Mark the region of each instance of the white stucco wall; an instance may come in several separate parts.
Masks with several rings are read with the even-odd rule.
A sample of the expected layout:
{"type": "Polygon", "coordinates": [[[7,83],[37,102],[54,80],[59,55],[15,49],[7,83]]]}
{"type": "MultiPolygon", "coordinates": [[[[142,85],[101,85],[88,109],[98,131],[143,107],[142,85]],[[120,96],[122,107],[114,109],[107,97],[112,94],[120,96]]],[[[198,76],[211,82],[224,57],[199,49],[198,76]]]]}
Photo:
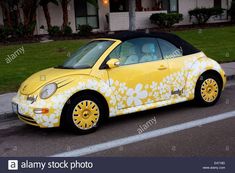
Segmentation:
{"type": "MultiPolygon", "coordinates": [[[[127,12],[121,12],[119,13],[110,13],[109,17],[110,19],[110,29],[111,31],[115,31],[128,30],[129,28],[129,13],[127,12]]],[[[136,28],[139,29],[144,29],[148,28],[157,27],[151,23],[149,19],[152,14],[157,13],[165,13],[168,11],[145,11],[143,12],[136,12],[136,28]]]]}
{"type": "MultiPolygon", "coordinates": [[[[186,25],[191,24],[196,21],[195,20],[195,19],[190,20],[190,15],[189,17],[188,11],[193,9],[197,7],[204,7],[208,8],[214,6],[214,0],[179,0],[179,13],[183,14],[183,21],[175,25],[186,25]]],[[[129,27],[129,17],[128,12],[120,13],[110,13],[110,30],[112,31],[127,30],[129,27]]],[[[136,23],[137,29],[141,29],[155,27],[150,22],[149,18],[151,14],[156,13],[156,11],[154,12],[150,11],[146,11],[144,12],[136,12],[136,23]]],[[[225,13],[222,18],[218,17],[213,17],[207,22],[211,23],[220,22],[224,22],[228,21],[227,18],[227,14],[225,13]]],[[[142,0],[142,6],[145,7],[151,6],[151,4],[150,0],[142,0]]],[[[222,0],[222,8],[227,9],[228,9],[227,0],[222,0]]],[[[231,0],[229,0],[229,5],[231,2],[231,0]]]]}
{"type": "Polygon", "coordinates": [[[183,14],[183,18],[184,18],[182,22],[180,22],[180,24],[185,25],[190,23],[190,18],[188,12],[190,10],[195,8],[197,4],[197,2],[196,2],[197,0],[179,0],[179,13],[183,14]]]}
{"type": "MultiPolygon", "coordinates": [[[[129,17],[128,13],[109,13],[110,9],[109,7],[109,3],[105,4],[103,0],[98,0],[98,4],[99,28],[92,31],[99,32],[111,30],[111,31],[126,30],[129,28],[129,17]],[[105,14],[109,14],[110,26],[107,22],[105,14]]],[[[188,11],[197,7],[212,7],[214,3],[214,0],[179,0],[179,13],[182,13],[184,16],[184,20],[177,25],[184,25],[193,23],[189,18],[188,11]]],[[[150,28],[154,26],[150,22],[149,18],[151,14],[156,13],[156,11],[146,11],[144,12],[136,12],[136,23],[137,29],[150,28]]],[[[51,21],[52,25],[62,26],[63,21],[62,17],[63,17],[61,5],[57,6],[51,3],[49,5],[49,9],[51,17],[51,21]]],[[[35,30],[35,34],[47,34],[47,27],[45,18],[42,7],[39,6],[37,10],[37,25],[35,30]],[[45,27],[45,31],[39,28],[43,25],[45,27]]],[[[71,0],[68,7],[68,14],[70,25],[74,33],[77,32],[76,29],[74,1],[71,0]]],[[[222,8],[229,9],[228,5],[230,6],[232,0],[222,0],[222,8]]],[[[208,22],[222,22],[227,21],[227,14],[224,14],[224,21],[219,18],[213,18],[208,22]]],[[[147,9],[151,4],[152,0],[142,0],[142,6],[147,9]]],[[[0,7],[0,25],[3,25],[3,19],[2,10],[0,7]]],[[[22,17],[23,20],[23,15],[21,13],[22,17]]]]}
{"type": "Polygon", "coordinates": [[[106,18],[106,14],[108,14],[110,10],[109,5],[109,3],[105,4],[104,4],[102,0],[98,0],[98,4],[99,8],[98,6],[99,23],[99,29],[95,29],[94,32],[96,32],[105,31],[109,29],[108,23],[106,18]]]}
{"type": "Polygon", "coordinates": [[[151,11],[151,9],[154,5],[154,1],[152,0],[142,0],[142,7],[145,8],[149,8],[151,11]]]}
{"type": "MultiPolygon", "coordinates": [[[[188,12],[188,11],[193,9],[197,7],[201,8],[202,7],[207,7],[205,8],[213,7],[214,5],[214,0],[179,0],[179,13],[183,14],[184,18],[184,20],[177,25],[184,25],[191,24],[196,21],[193,18],[190,22],[190,18],[188,12]]],[[[207,22],[210,23],[220,22],[224,22],[228,21],[227,18],[227,13],[223,14],[222,18],[218,17],[213,17],[207,22]]],[[[227,9],[228,9],[227,0],[222,0],[222,8],[227,9]]],[[[229,4],[230,6],[231,0],[228,0],[230,1],[229,4]]]]}

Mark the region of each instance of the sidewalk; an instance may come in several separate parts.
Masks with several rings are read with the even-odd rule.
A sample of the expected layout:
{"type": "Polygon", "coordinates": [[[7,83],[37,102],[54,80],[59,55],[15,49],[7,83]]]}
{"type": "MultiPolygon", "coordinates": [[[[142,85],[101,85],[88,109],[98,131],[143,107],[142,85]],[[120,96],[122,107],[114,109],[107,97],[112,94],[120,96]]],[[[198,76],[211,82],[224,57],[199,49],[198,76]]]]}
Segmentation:
{"type": "Polygon", "coordinates": [[[235,62],[230,62],[232,63],[227,63],[221,64],[221,66],[224,70],[228,78],[228,80],[232,80],[235,79],[235,62]]]}
{"type": "Polygon", "coordinates": [[[17,95],[15,94],[17,93],[8,93],[0,95],[0,120],[4,119],[9,118],[10,114],[12,114],[11,99],[12,101],[13,96],[17,95]]]}
{"type": "MultiPolygon", "coordinates": [[[[7,94],[0,95],[0,120],[2,119],[9,118],[9,116],[13,116],[12,114],[11,101],[14,95],[16,95],[16,93],[5,93],[7,94]]],[[[229,63],[221,64],[221,65],[225,72],[228,78],[228,80],[234,80],[235,78],[235,62],[231,62],[233,63],[229,63]]]]}

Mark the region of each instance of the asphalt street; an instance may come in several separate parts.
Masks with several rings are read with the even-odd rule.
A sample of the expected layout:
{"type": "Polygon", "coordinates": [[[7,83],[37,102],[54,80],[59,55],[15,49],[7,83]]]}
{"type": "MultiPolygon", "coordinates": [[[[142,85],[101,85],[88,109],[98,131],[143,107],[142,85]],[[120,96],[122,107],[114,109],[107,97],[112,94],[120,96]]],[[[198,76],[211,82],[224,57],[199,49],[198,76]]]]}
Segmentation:
{"type": "MultiPolygon", "coordinates": [[[[18,120],[13,120],[0,123],[0,156],[50,156],[66,152],[73,153],[74,150],[78,150],[88,146],[100,144],[111,141],[136,135],[143,131],[142,136],[149,132],[188,122],[203,119],[228,112],[235,111],[235,86],[231,85],[225,89],[220,100],[215,106],[209,107],[198,107],[189,102],[165,107],[133,114],[113,118],[104,123],[100,129],[94,133],[86,135],[77,135],[61,128],[49,129],[42,129],[26,125],[18,120]]],[[[231,156],[235,156],[235,117],[231,117],[225,119],[187,129],[148,139],[137,142],[131,142],[126,145],[119,145],[110,149],[106,149],[102,151],[92,153],[85,156],[135,156],[139,157],[144,156],[158,157],[163,156],[187,156],[223,156],[227,157],[231,156]]]]}

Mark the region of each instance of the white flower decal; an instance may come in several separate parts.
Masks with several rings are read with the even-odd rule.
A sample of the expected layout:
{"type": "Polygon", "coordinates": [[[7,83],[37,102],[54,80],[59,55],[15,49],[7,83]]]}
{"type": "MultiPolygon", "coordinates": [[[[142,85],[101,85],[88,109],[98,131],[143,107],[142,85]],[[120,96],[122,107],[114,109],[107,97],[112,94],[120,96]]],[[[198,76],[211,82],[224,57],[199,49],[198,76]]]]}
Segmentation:
{"type": "Polygon", "coordinates": [[[47,127],[53,127],[54,125],[54,124],[58,123],[59,119],[58,118],[55,114],[53,114],[49,116],[43,116],[43,118],[44,122],[42,124],[47,127]]]}
{"type": "Polygon", "coordinates": [[[143,85],[141,84],[137,84],[135,89],[128,89],[127,94],[127,105],[130,106],[134,103],[135,106],[141,105],[142,103],[142,99],[145,99],[148,95],[147,91],[145,90],[142,91],[143,85]]]}

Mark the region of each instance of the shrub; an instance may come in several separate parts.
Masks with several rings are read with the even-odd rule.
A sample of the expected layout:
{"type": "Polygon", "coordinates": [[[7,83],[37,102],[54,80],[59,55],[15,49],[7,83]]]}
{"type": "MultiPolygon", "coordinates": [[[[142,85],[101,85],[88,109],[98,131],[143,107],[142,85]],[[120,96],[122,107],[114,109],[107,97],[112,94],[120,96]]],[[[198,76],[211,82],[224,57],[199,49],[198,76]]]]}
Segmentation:
{"type": "Polygon", "coordinates": [[[79,34],[79,35],[86,36],[91,35],[92,27],[89,25],[80,25],[78,26],[79,34]]]}
{"type": "Polygon", "coordinates": [[[221,15],[223,13],[223,9],[222,8],[218,8],[212,7],[214,8],[196,8],[192,10],[191,10],[188,12],[190,16],[190,20],[193,17],[195,17],[197,21],[197,23],[201,25],[202,24],[204,24],[213,16],[221,15]]]}
{"type": "Polygon", "coordinates": [[[71,35],[72,34],[72,30],[70,26],[65,26],[63,30],[63,34],[67,36],[67,35],[71,35]]]}
{"type": "Polygon", "coordinates": [[[18,28],[14,29],[14,33],[16,37],[22,37],[26,35],[26,33],[24,25],[21,23],[16,27],[18,28]]]}
{"type": "Polygon", "coordinates": [[[49,35],[52,36],[58,36],[62,34],[62,32],[59,26],[53,26],[49,28],[48,31],[49,35]]]}
{"type": "Polygon", "coordinates": [[[235,0],[233,0],[231,3],[231,7],[228,12],[231,17],[231,21],[234,22],[235,22],[235,0]]]}
{"type": "Polygon", "coordinates": [[[155,13],[157,14],[152,14],[150,17],[151,23],[158,25],[161,28],[167,28],[171,27],[175,24],[178,23],[183,20],[183,15],[178,13],[155,13]]]}
{"type": "Polygon", "coordinates": [[[0,30],[0,39],[2,40],[6,39],[10,36],[12,35],[12,30],[9,28],[5,26],[6,27],[1,27],[0,30]]]}

